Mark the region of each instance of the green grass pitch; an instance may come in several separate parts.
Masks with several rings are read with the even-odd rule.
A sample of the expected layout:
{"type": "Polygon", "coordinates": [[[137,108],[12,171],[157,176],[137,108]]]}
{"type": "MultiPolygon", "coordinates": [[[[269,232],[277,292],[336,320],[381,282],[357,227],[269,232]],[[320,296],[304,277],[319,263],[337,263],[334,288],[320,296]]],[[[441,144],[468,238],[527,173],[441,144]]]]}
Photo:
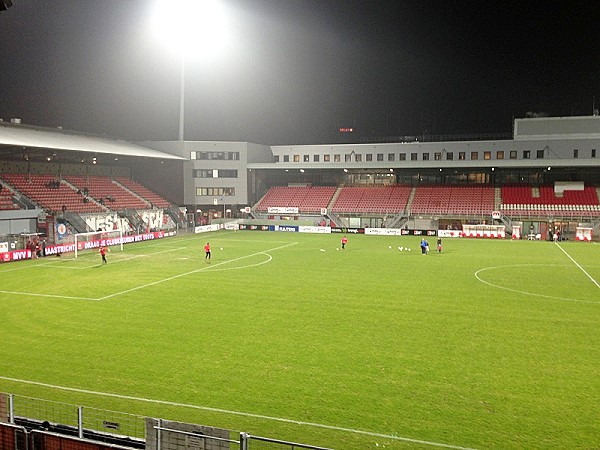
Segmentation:
{"type": "Polygon", "coordinates": [[[600,248],[596,243],[457,239],[444,239],[443,253],[420,254],[418,237],[349,236],[347,248],[341,251],[340,236],[239,231],[197,235],[126,245],[123,253],[113,248],[104,267],[98,253],[86,254],[76,260],[67,255],[0,265],[0,392],[244,431],[252,434],[341,449],[422,449],[439,447],[489,449],[600,449],[600,248]],[[203,245],[212,242],[212,262],[205,261],[203,245]],[[132,398],[169,402],[155,403],[132,398]]]}

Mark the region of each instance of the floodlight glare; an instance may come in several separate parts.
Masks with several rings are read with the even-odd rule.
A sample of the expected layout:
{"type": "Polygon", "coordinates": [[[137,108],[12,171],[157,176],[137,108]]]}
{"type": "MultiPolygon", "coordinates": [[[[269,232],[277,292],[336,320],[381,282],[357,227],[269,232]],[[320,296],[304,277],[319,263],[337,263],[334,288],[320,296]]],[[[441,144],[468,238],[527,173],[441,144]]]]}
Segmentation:
{"type": "Polygon", "coordinates": [[[227,39],[230,35],[228,28],[227,14],[225,8],[219,0],[157,0],[155,6],[152,17],[152,26],[163,42],[186,58],[192,58],[196,56],[208,56],[212,54],[218,54],[227,45],[227,39]]]}

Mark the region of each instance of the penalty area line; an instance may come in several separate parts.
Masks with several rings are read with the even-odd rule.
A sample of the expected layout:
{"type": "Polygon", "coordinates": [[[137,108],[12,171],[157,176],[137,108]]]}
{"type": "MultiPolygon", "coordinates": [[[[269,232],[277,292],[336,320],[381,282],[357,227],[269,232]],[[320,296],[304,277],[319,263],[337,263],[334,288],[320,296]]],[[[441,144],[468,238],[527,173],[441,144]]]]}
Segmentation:
{"type": "Polygon", "coordinates": [[[53,389],[98,396],[171,406],[180,407],[199,410],[254,418],[280,422],[325,429],[355,434],[413,443],[435,447],[458,450],[478,450],[473,448],[416,439],[381,433],[372,432],[317,423],[283,418],[264,415],[204,406],[161,400],[111,393],[68,387],[27,380],[18,379],[4,376],[0,376],[0,380],[32,385],[53,389]]]}
{"type": "Polygon", "coordinates": [[[208,270],[212,267],[216,267],[248,258],[276,250],[295,245],[297,244],[295,242],[289,244],[254,253],[233,259],[220,262],[210,266],[197,269],[162,279],[122,291],[98,298],[97,300],[104,300],[124,294],[160,284],[165,282],[170,281],[193,274],[208,270]]]}

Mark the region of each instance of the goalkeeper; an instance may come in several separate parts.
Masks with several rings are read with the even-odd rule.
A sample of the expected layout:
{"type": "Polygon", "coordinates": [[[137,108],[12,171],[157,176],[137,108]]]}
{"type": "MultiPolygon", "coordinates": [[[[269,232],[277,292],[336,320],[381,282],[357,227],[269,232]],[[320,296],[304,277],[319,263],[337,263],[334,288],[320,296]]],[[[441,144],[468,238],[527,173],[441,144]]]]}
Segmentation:
{"type": "Polygon", "coordinates": [[[110,251],[107,247],[103,246],[99,249],[102,259],[102,264],[107,264],[106,254],[109,250],[110,251]]]}

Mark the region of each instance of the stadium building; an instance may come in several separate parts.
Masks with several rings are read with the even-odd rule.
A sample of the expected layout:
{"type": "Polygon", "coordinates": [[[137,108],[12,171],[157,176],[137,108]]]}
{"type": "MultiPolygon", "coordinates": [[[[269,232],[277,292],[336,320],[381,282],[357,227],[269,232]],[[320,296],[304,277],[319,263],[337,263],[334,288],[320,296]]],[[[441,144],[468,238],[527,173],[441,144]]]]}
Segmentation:
{"type": "Polygon", "coordinates": [[[597,237],[600,224],[600,160],[596,152],[600,145],[600,116],[523,118],[514,120],[512,136],[456,136],[437,138],[430,136],[406,136],[381,142],[344,144],[268,146],[244,142],[188,141],[151,141],[134,143],[54,129],[27,126],[15,119],[0,124],[0,241],[19,247],[18,235],[43,234],[54,244],[69,234],[120,228],[125,234],[153,230],[192,230],[196,226],[218,221],[279,222],[339,227],[417,230],[462,230],[466,225],[495,224],[504,226],[510,236],[513,229],[521,230],[517,237],[549,238],[558,229],[564,238],[576,238],[577,227],[589,229],[585,238],[597,237]]]}

